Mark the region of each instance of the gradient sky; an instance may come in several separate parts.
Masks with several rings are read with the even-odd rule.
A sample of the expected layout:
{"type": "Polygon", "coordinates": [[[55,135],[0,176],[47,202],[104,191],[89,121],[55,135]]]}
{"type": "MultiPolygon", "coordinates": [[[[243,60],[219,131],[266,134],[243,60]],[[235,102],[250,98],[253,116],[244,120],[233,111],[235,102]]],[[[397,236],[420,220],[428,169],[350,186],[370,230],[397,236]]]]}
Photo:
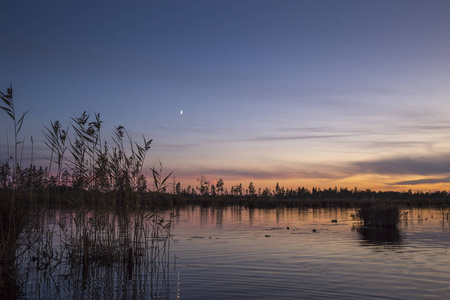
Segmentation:
{"type": "MultiPolygon", "coordinates": [[[[246,187],[251,180],[256,186],[273,188],[277,182],[286,187],[354,187],[378,190],[450,190],[450,1],[344,1],[110,1],[15,1],[0,1],[0,88],[3,93],[12,81],[17,111],[29,110],[22,132],[26,148],[32,135],[34,140],[36,156],[43,159],[50,155],[43,144],[42,126],[56,119],[67,125],[71,119],[85,111],[102,113],[105,134],[109,135],[117,125],[124,125],[137,140],[144,135],[154,140],[147,161],[150,166],[160,159],[166,171],[175,169],[174,176],[186,187],[202,175],[211,181],[222,178],[228,186],[241,182],[246,187]]],[[[12,128],[6,114],[0,114],[0,160],[6,160],[6,130],[12,139],[12,128]]]]}

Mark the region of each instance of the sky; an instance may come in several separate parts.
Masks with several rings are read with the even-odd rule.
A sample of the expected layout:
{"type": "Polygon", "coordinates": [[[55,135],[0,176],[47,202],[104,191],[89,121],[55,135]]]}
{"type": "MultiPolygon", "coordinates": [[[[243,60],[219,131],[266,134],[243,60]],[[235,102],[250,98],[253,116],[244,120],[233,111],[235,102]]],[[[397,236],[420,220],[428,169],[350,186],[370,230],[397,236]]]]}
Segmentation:
{"type": "MultiPolygon", "coordinates": [[[[17,112],[28,110],[20,137],[24,140],[24,160],[29,157],[30,141],[33,136],[35,161],[46,163],[50,153],[44,144],[42,130],[56,119],[66,126],[84,111],[102,114],[104,135],[111,136],[115,126],[124,125],[136,141],[143,135],[154,140],[146,161],[150,167],[160,160],[166,173],[171,172],[183,187],[197,184],[197,179],[203,176],[212,183],[221,177],[227,186],[252,182],[258,187],[274,188],[276,183],[286,187],[342,187],[378,190],[450,190],[450,178],[450,2],[446,0],[350,1],[266,1],[220,1],[9,1],[0,1],[0,89],[3,93],[12,82],[17,112]]],[[[13,131],[11,121],[4,112],[0,117],[0,161],[5,162],[13,131]]]]}

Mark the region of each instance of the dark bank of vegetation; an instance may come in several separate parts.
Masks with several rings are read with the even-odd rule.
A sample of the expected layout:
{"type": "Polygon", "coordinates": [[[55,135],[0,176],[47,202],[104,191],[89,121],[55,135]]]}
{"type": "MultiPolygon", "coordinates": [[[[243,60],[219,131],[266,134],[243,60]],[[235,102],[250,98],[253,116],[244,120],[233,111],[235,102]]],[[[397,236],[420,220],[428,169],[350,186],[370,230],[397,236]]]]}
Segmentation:
{"type": "MultiPolygon", "coordinates": [[[[329,189],[313,188],[310,190],[304,187],[285,189],[276,187],[273,191],[267,188],[254,193],[249,192],[250,188],[242,192],[234,187],[243,185],[239,184],[231,188],[231,193],[226,189],[218,190],[215,184],[205,188],[200,184],[193,188],[189,186],[185,189],[176,189],[170,194],[166,194],[165,197],[174,201],[179,204],[185,203],[190,204],[215,205],[239,205],[263,208],[280,206],[295,207],[317,207],[330,206],[359,207],[367,200],[376,200],[389,201],[404,206],[450,206],[450,195],[447,191],[424,192],[414,192],[374,191],[367,189],[328,188],[329,189]]],[[[218,183],[223,185],[223,180],[219,179],[218,183]]],[[[174,186],[181,186],[180,181],[174,186]]]]}
{"type": "MultiPolygon", "coordinates": [[[[71,120],[66,127],[56,120],[43,127],[43,136],[49,151],[48,165],[39,167],[34,164],[32,137],[30,165],[22,165],[24,142],[20,135],[27,112],[20,114],[15,111],[12,86],[5,93],[1,92],[2,109],[11,120],[13,139],[12,152],[7,145],[7,160],[0,162],[0,298],[20,298],[18,265],[27,263],[49,275],[57,271],[65,276],[80,274],[84,282],[96,268],[113,268],[115,273],[127,278],[135,276],[144,270],[164,273],[170,239],[171,217],[164,219],[159,211],[187,204],[210,206],[236,205],[255,208],[290,207],[320,207],[331,206],[360,207],[359,216],[369,226],[391,226],[386,223],[376,225],[373,220],[385,212],[388,224],[397,224],[394,217],[400,206],[410,205],[421,206],[449,206],[450,196],[447,192],[376,192],[369,190],[339,188],[283,188],[277,183],[275,189],[256,189],[252,182],[246,189],[242,184],[236,184],[228,190],[223,180],[219,179],[216,184],[211,184],[201,175],[197,186],[182,188],[180,182],[167,182],[172,173],[163,176],[162,164],[150,168],[151,174],[150,185],[143,173],[145,158],[153,141],[144,137],[140,143],[136,142],[123,126],[118,126],[109,140],[102,138],[102,121],[99,114],[89,114],[85,112],[71,120]],[[53,211],[55,207],[70,209],[71,213],[59,215],[56,222],[60,233],[56,239],[43,216],[53,211]],[[379,205],[363,200],[376,200],[389,201],[390,205],[379,205]],[[55,240],[59,245],[59,251],[54,251],[55,240]],[[386,207],[393,207],[390,211],[382,210],[386,207]]],[[[48,280],[55,280],[50,276],[48,280]]]]}

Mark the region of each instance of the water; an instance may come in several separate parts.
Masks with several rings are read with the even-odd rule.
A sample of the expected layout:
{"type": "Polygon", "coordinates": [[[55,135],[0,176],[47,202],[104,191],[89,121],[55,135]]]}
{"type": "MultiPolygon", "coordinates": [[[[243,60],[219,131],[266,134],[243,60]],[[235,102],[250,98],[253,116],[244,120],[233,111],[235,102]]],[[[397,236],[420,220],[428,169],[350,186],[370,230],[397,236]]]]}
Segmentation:
{"type": "Polygon", "coordinates": [[[215,209],[188,208],[178,211],[174,229],[175,244],[170,248],[176,257],[179,295],[181,299],[322,299],[326,298],[343,299],[422,299],[427,298],[448,299],[450,293],[449,224],[440,210],[411,210],[401,229],[393,234],[392,229],[385,234],[382,229],[374,229],[376,233],[359,230],[351,216],[355,211],[344,209],[317,209],[240,210],[235,208],[215,209]],[[421,221],[416,217],[422,215],[421,221]]]}
{"type": "Polygon", "coordinates": [[[399,229],[363,228],[350,216],[356,212],[351,209],[328,208],[316,209],[249,209],[232,207],[220,208],[206,208],[189,206],[176,210],[171,231],[172,237],[159,260],[145,266],[130,277],[120,268],[99,268],[96,274],[91,273],[83,285],[76,285],[76,280],[81,280],[81,274],[62,279],[59,274],[54,274],[55,282],[60,282],[59,291],[54,291],[58,284],[36,278],[28,282],[28,287],[24,289],[27,298],[90,298],[95,299],[112,298],[149,299],[376,299],[448,299],[450,294],[450,226],[445,214],[449,210],[433,209],[405,209],[402,224],[399,229]],[[71,284],[78,289],[70,289],[71,284]]]}

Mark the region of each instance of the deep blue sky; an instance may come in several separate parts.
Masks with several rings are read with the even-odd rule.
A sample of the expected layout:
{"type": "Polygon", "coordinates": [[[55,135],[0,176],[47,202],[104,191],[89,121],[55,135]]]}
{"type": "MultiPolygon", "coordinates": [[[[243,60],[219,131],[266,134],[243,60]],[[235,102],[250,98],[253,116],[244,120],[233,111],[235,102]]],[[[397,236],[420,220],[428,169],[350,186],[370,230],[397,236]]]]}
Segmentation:
{"type": "MultiPolygon", "coordinates": [[[[0,88],[3,92],[12,81],[17,109],[23,111],[29,109],[22,136],[28,144],[31,134],[37,144],[44,139],[40,131],[55,118],[65,124],[85,110],[102,114],[107,136],[117,124],[126,126],[136,139],[144,134],[155,141],[147,159],[150,166],[159,158],[167,170],[175,169],[175,175],[184,185],[193,184],[201,174],[212,181],[222,177],[227,184],[255,182],[258,186],[273,187],[277,181],[286,186],[354,186],[378,189],[447,189],[450,176],[450,34],[450,1],[244,1],[0,1],[0,88]]],[[[6,129],[11,138],[12,129],[9,121],[3,113],[0,120],[2,126],[0,160],[6,160],[6,129]]],[[[50,155],[41,142],[40,158],[50,155]]]]}

